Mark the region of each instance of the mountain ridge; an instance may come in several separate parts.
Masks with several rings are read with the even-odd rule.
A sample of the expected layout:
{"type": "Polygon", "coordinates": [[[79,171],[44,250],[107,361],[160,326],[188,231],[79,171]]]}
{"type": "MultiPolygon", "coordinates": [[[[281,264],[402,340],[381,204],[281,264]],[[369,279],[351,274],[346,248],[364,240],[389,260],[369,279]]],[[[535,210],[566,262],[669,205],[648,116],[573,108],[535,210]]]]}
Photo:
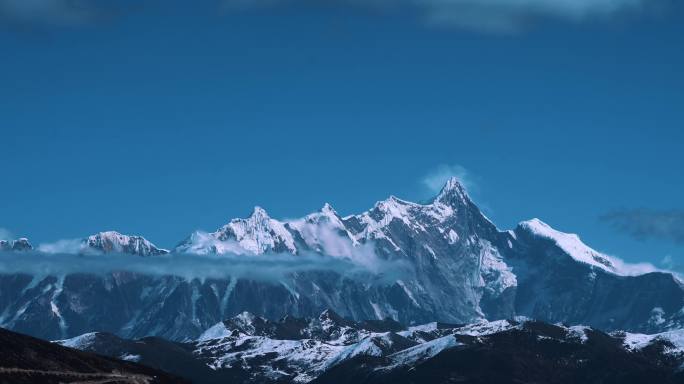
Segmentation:
{"type": "MultiPolygon", "coordinates": [[[[629,273],[613,258],[589,248],[575,235],[558,232],[539,220],[524,221],[512,230],[501,231],[477,207],[457,179],[450,179],[438,195],[427,204],[413,203],[391,196],[359,214],[340,217],[329,204],[302,218],[282,221],[271,218],[264,209],[257,207],[249,218],[235,219],[211,233],[195,232],[169,252],[257,257],[268,253],[298,255],[309,253],[341,258],[363,266],[403,263],[412,267],[412,274],[379,286],[331,271],[305,271],[292,273],[277,281],[265,282],[239,278],[188,280],[171,276],[160,277],[115,273],[104,276],[77,275],[34,277],[17,274],[0,276],[6,289],[0,290],[0,325],[51,339],[80,334],[97,329],[128,337],[161,336],[174,340],[194,338],[221,318],[247,311],[276,320],[286,315],[310,316],[328,307],[351,319],[392,319],[408,325],[434,321],[465,323],[483,319],[503,319],[521,315],[555,323],[584,324],[607,330],[657,332],[680,327],[684,324],[684,288],[676,276],[658,270],[644,274],[629,273]]],[[[89,249],[117,250],[145,256],[159,249],[144,238],[105,232],[113,244],[95,240],[89,249]]]]}
{"type": "Polygon", "coordinates": [[[616,332],[607,334],[590,327],[543,323],[523,318],[466,324],[432,323],[409,327],[400,326],[390,320],[355,321],[343,318],[329,309],[320,314],[311,318],[286,317],[273,321],[245,312],[221,322],[207,330],[196,340],[173,344],[156,338],[125,340],[110,334],[92,333],[56,342],[64,346],[111,356],[133,356],[140,363],[181,375],[198,383],[231,382],[255,383],[260,382],[300,383],[309,382],[355,382],[358,374],[365,376],[363,382],[384,382],[398,380],[414,371],[431,374],[430,382],[448,382],[454,372],[476,384],[492,374],[472,368],[488,364],[482,353],[490,356],[505,355],[508,362],[492,370],[506,370],[507,383],[528,376],[544,382],[573,382],[567,371],[604,378],[604,382],[645,382],[644,378],[676,383],[681,374],[678,367],[684,362],[684,334],[681,330],[665,334],[645,335],[616,332]],[[563,364],[563,380],[553,378],[563,364]],[[521,359],[528,370],[515,369],[521,359]],[[425,372],[425,365],[442,365],[425,372]],[[160,359],[159,355],[173,355],[174,359],[160,359]]]}

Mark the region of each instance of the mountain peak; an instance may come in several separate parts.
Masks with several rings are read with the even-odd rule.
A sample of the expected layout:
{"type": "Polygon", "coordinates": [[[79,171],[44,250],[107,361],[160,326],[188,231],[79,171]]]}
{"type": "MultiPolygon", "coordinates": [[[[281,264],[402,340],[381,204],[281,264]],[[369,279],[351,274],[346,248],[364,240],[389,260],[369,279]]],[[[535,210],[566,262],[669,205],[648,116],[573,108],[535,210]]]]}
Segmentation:
{"type": "Polygon", "coordinates": [[[240,253],[260,254],[271,251],[296,253],[296,249],[292,235],[287,229],[284,223],[270,217],[262,207],[255,206],[252,214],[246,218],[235,218],[215,232],[188,239],[183,243],[176,247],[176,250],[191,251],[195,253],[240,253]],[[194,240],[202,240],[198,242],[194,240]]]}
{"type": "Polygon", "coordinates": [[[463,202],[469,199],[465,188],[460,180],[456,177],[450,177],[447,181],[443,187],[438,195],[436,196],[435,201],[446,203],[454,202],[455,200],[463,202]]]}
{"type": "Polygon", "coordinates": [[[250,218],[259,219],[269,219],[270,217],[266,211],[266,210],[259,206],[255,206],[251,215],[250,218]]]}
{"type": "Polygon", "coordinates": [[[158,248],[148,240],[141,236],[131,236],[122,234],[116,231],[103,231],[88,237],[82,241],[87,247],[95,249],[105,253],[112,252],[118,252],[138,255],[142,256],[157,255],[162,255],[168,253],[168,250],[158,248]]]}
{"type": "Polygon", "coordinates": [[[321,208],[320,212],[327,215],[331,214],[336,216],[338,214],[330,204],[326,202],[322,208],[321,208]]]}

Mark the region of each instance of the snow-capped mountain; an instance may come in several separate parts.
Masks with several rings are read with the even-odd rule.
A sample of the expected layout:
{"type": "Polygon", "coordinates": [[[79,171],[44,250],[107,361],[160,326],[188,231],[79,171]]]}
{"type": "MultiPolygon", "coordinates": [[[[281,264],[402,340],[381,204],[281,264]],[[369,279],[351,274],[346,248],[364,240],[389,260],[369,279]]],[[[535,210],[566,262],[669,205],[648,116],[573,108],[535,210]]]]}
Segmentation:
{"type": "Polygon", "coordinates": [[[82,241],[83,245],[89,249],[95,250],[106,253],[112,252],[133,254],[143,256],[163,255],[170,251],[164,249],[158,248],[144,237],[124,235],[115,231],[107,231],[95,234],[88,237],[82,241]]]}
{"type": "MultiPolygon", "coordinates": [[[[238,278],[187,280],[172,276],[158,277],[119,272],[106,275],[29,276],[25,275],[0,275],[0,325],[44,338],[59,339],[99,330],[130,338],[158,335],[173,340],[194,339],[221,320],[247,311],[272,320],[288,316],[311,317],[328,308],[351,320],[388,318],[409,325],[431,322],[460,323],[511,318],[520,315],[554,323],[583,324],[608,331],[621,330],[651,334],[675,329],[684,325],[684,289],[680,280],[669,273],[656,271],[638,274],[615,258],[594,251],[575,235],[563,233],[536,219],[520,223],[514,230],[500,230],[483,215],[457,180],[452,178],[432,201],[421,205],[391,196],[363,213],[341,217],[328,203],[319,211],[294,220],[276,220],[259,207],[247,219],[233,219],[213,233],[195,232],[171,251],[180,254],[229,254],[253,258],[269,253],[298,257],[309,254],[346,259],[380,274],[393,265],[409,266],[407,273],[391,275],[378,283],[369,278],[326,271],[305,270],[271,282],[238,278]]],[[[131,253],[146,256],[166,253],[141,237],[106,232],[84,240],[91,249],[131,253]]]]}
{"type": "Polygon", "coordinates": [[[259,207],[255,207],[251,216],[245,219],[234,219],[228,224],[222,227],[215,232],[206,234],[197,231],[175,248],[173,252],[206,253],[243,253],[260,254],[271,251],[276,252],[296,252],[292,236],[283,223],[269,217],[266,211],[259,207]]]}
{"type": "MultiPolygon", "coordinates": [[[[533,354],[534,358],[526,362],[531,376],[542,382],[543,375],[554,374],[548,370],[565,356],[568,360],[582,358],[585,365],[594,376],[608,377],[624,369],[631,374],[646,372],[656,379],[653,368],[659,366],[663,375],[676,375],[678,364],[684,363],[684,332],[678,331],[655,335],[640,335],[621,332],[606,334],[588,327],[552,325],[521,318],[515,320],[483,321],[466,325],[432,323],[404,328],[389,320],[358,322],[344,319],[329,309],[317,317],[309,318],[286,317],[276,322],[245,312],[217,324],[204,332],[198,340],[175,345],[156,338],[126,340],[107,333],[90,333],[58,342],[64,346],[135,361],[180,375],[197,382],[255,382],[304,383],[314,380],[321,382],[339,382],[342,374],[352,377],[361,373],[368,379],[384,382],[390,377],[419,369],[432,361],[449,360],[445,367],[455,363],[447,356],[456,353],[462,356],[459,360],[474,361],[482,351],[499,351],[519,355],[533,354]],[[603,360],[612,360],[611,364],[600,365],[603,360]],[[160,354],[174,358],[159,359],[160,354]]],[[[449,375],[436,370],[430,382],[448,382],[449,375]]],[[[580,367],[564,366],[565,370],[582,372],[580,367]]],[[[511,377],[522,373],[510,372],[511,377]]],[[[506,371],[505,365],[498,368],[506,371]]]]}
{"type": "Polygon", "coordinates": [[[21,238],[14,240],[0,240],[0,251],[28,251],[33,249],[33,247],[29,241],[25,238],[21,238]]]}

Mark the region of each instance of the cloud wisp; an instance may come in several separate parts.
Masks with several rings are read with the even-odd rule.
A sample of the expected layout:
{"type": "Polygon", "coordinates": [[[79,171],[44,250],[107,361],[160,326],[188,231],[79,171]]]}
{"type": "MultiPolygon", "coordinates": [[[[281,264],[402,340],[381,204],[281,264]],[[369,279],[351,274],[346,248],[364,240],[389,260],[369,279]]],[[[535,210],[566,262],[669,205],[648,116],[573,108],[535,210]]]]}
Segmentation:
{"type": "Polygon", "coordinates": [[[508,33],[520,31],[528,25],[541,19],[551,19],[578,22],[593,18],[605,18],[629,11],[637,11],[643,8],[648,0],[409,0],[415,5],[424,9],[428,22],[490,32],[508,33]]]}
{"type": "Polygon", "coordinates": [[[453,164],[453,165],[442,164],[431,171],[422,178],[421,182],[433,195],[441,191],[441,190],[449,179],[455,176],[468,191],[476,187],[469,173],[462,165],[453,164]]]}
{"type": "Polygon", "coordinates": [[[650,239],[670,241],[679,244],[684,244],[684,210],[664,210],[632,209],[630,210],[618,210],[610,212],[601,216],[600,219],[608,224],[618,231],[626,234],[638,240],[648,240],[650,239]]]}
{"type": "Polygon", "coordinates": [[[7,24],[20,28],[31,29],[38,27],[66,27],[90,25],[117,18],[150,2],[127,0],[108,1],[104,0],[0,0],[0,25],[7,24]]]}
{"type": "MultiPolygon", "coordinates": [[[[192,6],[215,6],[217,12],[292,5],[321,6],[337,5],[360,8],[411,13],[428,24],[454,27],[485,32],[504,33],[517,32],[540,20],[547,19],[577,22],[593,19],[609,18],[620,14],[641,12],[649,6],[662,4],[665,0],[224,0],[213,3],[192,6]]],[[[23,25],[61,26],[68,25],[80,25],[98,22],[101,18],[120,14],[123,7],[139,6],[144,5],[160,12],[165,8],[174,6],[164,2],[152,2],[148,1],[134,2],[127,0],[112,2],[100,0],[0,0],[0,21],[23,25]]]]}
{"type": "MultiPolygon", "coordinates": [[[[591,19],[609,18],[619,14],[642,11],[648,6],[662,2],[662,0],[338,0],[333,3],[357,7],[377,8],[412,12],[428,24],[455,27],[483,32],[505,33],[518,32],[533,23],[543,19],[550,19],[574,22],[579,22],[591,19]]],[[[276,0],[247,2],[243,0],[224,0],[225,9],[243,9],[248,3],[253,7],[279,4],[283,5],[299,3],[314,5],[324,4],[324,1],[300,0],[276,0]]]]}

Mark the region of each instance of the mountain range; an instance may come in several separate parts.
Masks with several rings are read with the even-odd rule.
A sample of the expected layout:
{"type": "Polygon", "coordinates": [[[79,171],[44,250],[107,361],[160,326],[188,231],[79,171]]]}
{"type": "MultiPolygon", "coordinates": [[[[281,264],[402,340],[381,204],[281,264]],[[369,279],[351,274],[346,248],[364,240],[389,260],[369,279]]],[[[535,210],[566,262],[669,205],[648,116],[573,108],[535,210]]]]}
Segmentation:
{"type": "MultiPolygon", "coordinates": [[[[272,321],[288,316],[303,318],[314,317],[327,308],[352,321],[388,319],[407,326],[435,322],[463,324],[514,318],[519,315],[545,322],[588,326],[608,332],[621,331],[653,334],[681,328],[684,317],[684,286],[676,275],[664,271],[638,272],[616,259],[593,250],[573,234],[559,232],[538,219],[524,221],[511,230],[500,230],[482,213],[456,179],[450,179],[438,195],[426,203],[415,203],[392,197],[377,203],[365,213],[341,217],[328,203],[319,211],[294,220],[275,220],[258,206],[248,218],[233,220],[212,233],[195,232],[170,250],[161,249],[141,236],[126,236],[110,230],[82,239],[73,253],[132,254],[149,260],[177,255],[214,255],[220,264],[222,255],[247,258],[314,255],[348,261],[366,268],[373,274],[384,274],[387,266],[406,265],[408,272],[396,276],[388,274],[378,283],[371,278],[329,270],[303,269],[272,281],[253,280],[242,276],[199,279],[115,271],[103,275],[84,273],[52,274],[7,273],[0,275],[0,327],[51,340],[69,338],[95,331],[132,339],[155,336],[174,341],[196,340],[211,326],[246,311],[272,321]]],[[[22,252],[46,252],[45,246],[33,251],[28,239],[0,241],[0,250],[12,257],[22,257],[22,252]]]]}
{"type": "Polygon", "coordinates": [[[128,340],[106,333],[88,333],[71,339],[56,341],[60,345],[84,351],[135,362],[183,377],[195,383],[388,383],[456,382],[469,383],[678,383],[684,382],[684,334],[681,330],[652,335],[615,332],[608,334],[586,326],[554,325],[523,318],[460,325],[435,322],[407,328],[390,319],[357,322],[343,318],[327,309],[314,318],[296,318],[289,316],[273,321],[245,312],[210,327],[196,341],[172,342],[156,337],[128,340]]]}

